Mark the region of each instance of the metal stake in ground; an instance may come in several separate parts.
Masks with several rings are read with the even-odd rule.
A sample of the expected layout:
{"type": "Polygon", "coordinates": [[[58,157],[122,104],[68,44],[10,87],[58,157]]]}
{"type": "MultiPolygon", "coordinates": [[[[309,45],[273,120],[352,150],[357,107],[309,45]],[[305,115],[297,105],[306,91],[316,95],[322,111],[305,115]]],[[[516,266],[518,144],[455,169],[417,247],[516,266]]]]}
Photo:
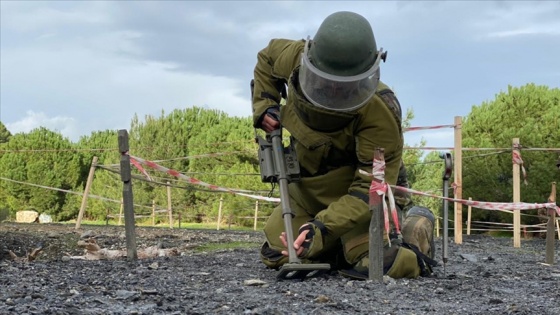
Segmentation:
{"type": "Polygon", "coordinates": [[[121,153],[120,168],[121,179],[123,182],[123,202],[125,222],[125,230],[127,249],[127,259],[130,261],[137,260],[137,254],[135,228],[135,222],[133,204],[133,198],[131,177],[130,158],[128,154],[129,148],[128,135],[127,130],[118,130],[118,136],[119,152],[121,153]]]}
{"type": "MultiPolygon", "coordinates": [[[[443,215],[443,235],[442,258],[443,262],[444,278],[446,274],[446,263],[448,259],[448,200],[444,198],[443,203],[443,207],[442,211],[443,215]]],[[[449,180],[451,176],[453,167],[452,157],[450,153],[444,153],[439,156],[444,160],[444,170],[442,178],[443,180],[443,197],[448,198],[449,194],[449,180]]]]}

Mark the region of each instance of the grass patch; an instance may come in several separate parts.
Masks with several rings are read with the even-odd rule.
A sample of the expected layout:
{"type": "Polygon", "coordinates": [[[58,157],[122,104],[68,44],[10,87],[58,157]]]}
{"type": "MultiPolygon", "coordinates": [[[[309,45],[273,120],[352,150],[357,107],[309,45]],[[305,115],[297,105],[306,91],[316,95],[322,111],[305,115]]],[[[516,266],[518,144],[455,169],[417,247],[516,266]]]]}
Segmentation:
{"type": "Polygon", "coordinates": [[[236,242],[220,243],[209,243],[198,246],[195,250],[197,252],[201,252],[210,251],[210,252],[228,249],[247,249],[251,248],[253,249],[259,246],[258,245],[257,243],[250,242],[246,242],[234,241],[236,242]]]}

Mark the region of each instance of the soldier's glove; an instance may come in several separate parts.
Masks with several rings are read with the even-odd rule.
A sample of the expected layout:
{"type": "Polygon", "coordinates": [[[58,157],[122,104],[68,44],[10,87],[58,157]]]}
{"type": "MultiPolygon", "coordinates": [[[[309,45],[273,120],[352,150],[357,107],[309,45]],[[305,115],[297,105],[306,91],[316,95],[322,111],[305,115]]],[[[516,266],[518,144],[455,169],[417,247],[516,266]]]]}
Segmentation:
{"type": "Polygon", "coordinates": [[[326,233],[326,229],[321,221],[313,220],[302,226],[299,230],[299,235],[306,231],[309,231],[306,235],[305,240],[301,246],[302,246],[304,250],[299,256],[301,258],[313,258],[321,252],[323,248],[323,238],[326,233]]]}
{"type": "Polygon", "coordinates": [[[279,122],[280,120],[280,106],[276,105],[278,106],[269,107],[266,111],[265,114],[272,117],[275,120],[279,122]]]}
{"type": "Polygon", "coordinates": [[[262,122],[265,116],[269,116],[273,118],[274,120],[279,121],[280,121],[280,107],[279,105],[275,105],[275,106],[268,107],[261,115],[258,120],[255,126],[260,128],[262,124],[262,122]]]}

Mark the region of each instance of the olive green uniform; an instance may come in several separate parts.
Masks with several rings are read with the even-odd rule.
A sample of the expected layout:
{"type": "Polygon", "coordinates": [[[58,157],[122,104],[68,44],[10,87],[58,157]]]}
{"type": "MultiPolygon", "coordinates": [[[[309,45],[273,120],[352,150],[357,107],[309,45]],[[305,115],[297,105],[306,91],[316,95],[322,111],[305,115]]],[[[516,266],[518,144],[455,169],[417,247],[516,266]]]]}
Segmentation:
{"type": "MultiPolygon", "coordinates": [[[[302,173],[302,181],[289,184],[290,205],[295,215],[293,221],[294,235],[298,234],[299,227],[312,219],[324,224],[322,231],[323,251],[307,259],[322,260],[324,254],[336,249],[339,244],[343,245],[345,260],[351,265],[367,255],[370,214],[368,205],[369,193],[372,178],[359,172],[361,169],[371,174],[373,157],[375,148],[383,148],[385,160],[385,182],[392,185],[396,184],[403,151],[403,138],[400,119],[401,111],[399,103],[390,89],[381,82],[376,93],[365,106],[351,112],[331,111],[314,106],[303,97],[298,82],[299,63],[305,42],[282,39],[273,39],[268,46],[258,53],[258,61],[254,71],[253,114],[255,127],[259,127],[261,120],[267,109],[279,105],[284,87],[288,84],[287,103],[281,107],[281,124],[291,134],[302,173]]],[[[264,228],[268,243],[263,246],[262,259],[267,266],[277,268],[287,260],[278,253],[284,248],[278,236],[284,229],[281,207],[276,207],[264,228]]]]}
{"type": "MultiPolygon", "coordinates": [[[[400,222],[403,222],[407,212],[413,205],[412,199],[411,197],[411,193],[399,190],[395,190],[393,193],[398,212],[399,212],[399,218],[400,222]]],[[[403,161],[401,164],[398,175],[397,184],[395,185],[406,188],[410,188],[410,185],[408,181],[407,173],[406,168],[403,161]]]]}

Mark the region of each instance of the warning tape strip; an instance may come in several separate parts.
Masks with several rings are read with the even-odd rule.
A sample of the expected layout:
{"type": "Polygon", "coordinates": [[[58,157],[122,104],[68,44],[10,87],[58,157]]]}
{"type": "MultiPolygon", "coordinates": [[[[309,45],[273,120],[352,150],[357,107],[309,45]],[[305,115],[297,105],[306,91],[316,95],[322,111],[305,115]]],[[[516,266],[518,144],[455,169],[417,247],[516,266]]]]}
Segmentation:
{"type": "Polygon", "coordinates": [[[413,127],[405,128],[402,130],[405,132],[409,131],[424,130],[434,129],[447,128],[453,128],[456,126],[454,125],[436,125],[434,126],[417,127],[413,127]]]}
{"type": "MultiPolygon", "coordinates": [[[[554,203],[515,203],[485,202],[450,198],[418,191],[408,188],[386,184],[383,179],[382,183],[391,187],[391,188],[418,195],[437,198],[459,203],[469,206],[473,206],[477,208],[489,210],[533,210],[543,208],[554,209],[560,217],[560,208],[554,203]]],[[[161,166],[154,162],[130,155],[130,158],[136,160],[141,164],[184,180],[189,183],[206,187],[212,190],[226,192],[259,200],[274,202],[280,202],[280,198],[266,197],[239,192],[238,190],[206,183],[195,178],[184,175],[177,171],[161,166]]],[[[377,167],[372,175],[360,169],[361,173],[371,176],[380,176],[380,172],[384,173],[384,161],[377,161],[377,167]]],[[[373,188],[376,193],[382,193],[386,187],[376,186],[379,183],[373,184],[373,188]]],[[[391,202],[391,197],[389,201],[392,214],[394,205],[391,202]]],[[[384,211],[388,211],[388,206],[384,202],[384,211]]],[[[386,217],[388,220],[388,212],[386,217]]],[[[388,189],[386,189],[388,195],[388,189]]],[[[394,197],[392,202],[394,203],[394,197]]]]}
{"type": "Polygon", "coordinates": [[[469,206],[473,206],[477,208],[488,210],[532,210],[545,208],[555,210],[560,217],[560,207],[556,206],[556,204],[552,202],[546,203],[530,203],[516,202],[512,203],[492,202],[473,201],[473,200],[456,199],[452,198],[435,195],[418,191],[412,189],[399,186],[390,185],[393,188],[405,192],[407,192],[418,195],[437,198],[463,204],[469,206]]]}
{"type": "Polygon", "coordinates": [[[390,209],[393,222],[397,233],[400,234],[400,229],[397,210],[394,197],[392,191],[389,186],[385,181],[385,161],[374,158],[373,162],[372,173],[369,173],[361,169],[359,171],[361,174],[369,176],[373,178],[371,184],[369,192],[370,196],[370,201],[372,200],[371,195],[376,193],[381,196],[382,203],[384,214],[384,226],[388,239],[389,237],[390,230],[389,213],[389,209],[390,209]],[[387,198],[389,202],[389,207],[387,204],[387,198]]]}
{"type": "Polygon", "coordinates": [[[512,152],[512,163],[516,164],[520,166],[522,171],[524,182],[525,186],[526,185],[528,184],[527,179],[527,173],[525,168],[523,164],[524,164],[523,160],[522,160],[520,151],[519,150],[519,144],[515,144],[513,149],[512,152]]]}
{"type": "Polygon", "coordinates": [[[175,170],[167,168],[156,163],[152,161],[145,160],[141,158],[129,155],[131,159],[136,161],[141,164],[147,166],[151,168],[168,174],[175,177],[180,178],[188,182],[188,183],[203,186],[211,190],[226,192],[259,200],[274,202],[280,202],[279,198],[266,197],[244,193],[238,190],[219,186],[207,183],[192,177],[183,174],[175,170]]]}

